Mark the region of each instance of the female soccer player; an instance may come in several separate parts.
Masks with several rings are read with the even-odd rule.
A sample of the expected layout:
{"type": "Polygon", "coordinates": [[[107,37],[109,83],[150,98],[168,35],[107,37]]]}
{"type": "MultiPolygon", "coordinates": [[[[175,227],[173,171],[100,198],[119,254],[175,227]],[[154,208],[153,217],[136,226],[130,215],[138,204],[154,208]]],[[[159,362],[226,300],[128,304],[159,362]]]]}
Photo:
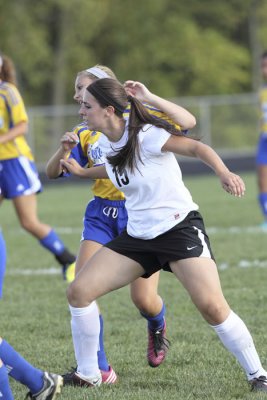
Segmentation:
{"type": "Polygon", "coordinates": [[[0,55],[0,203],[4,198],[13,200],[12,201],[21,226],[38,239],[40,244],[53,254],[58,262],[62,265],[63,275],[67,266],[75,261],[75,256],[70,253],[56,233],[50,226],[39,221],[37,214],[37,201],[36,194],[42,190],[41,185],[31,151],[25,139],[28,126],[28,120],[23,101],[16,87],[15,72],[14,66],[11,60],[4,55],[0,55]]]}
{"type": "MultiPolygon", "coordinates": [[[[27,395],[28,398],[36,400],[51,400],[55,399],[57,393],[60,393],[63,380],[61,376],[42,371],[34,367],[28,362],[6,341],[0,337],[0,398],[4,400],[13,400],[14,398],[9,383],[8,375],[12,376],[14,379],[28,387],[30,391],[27,395]]],[[[0,229],[0,299],[2,296],[2,291],[6,262],[6,249],[3,236],[0,229]]]]}
{"type": "MultiPolygon", "coordinates": [[[[109,179],[98,179],[93,187],[94,199],[90,201],[87,207],[84,219],[84,228],[79,252],[76,263],[76,274],[82,267],[95,253],[102,246],[117,236],[126,228],[127,220],[127,212],[125,208],[125,201],[123,193],[116,189],[109,179]]],[[[131,296],[133,301],[148,322],[148,345],[147,356],[149,365],[156,368],[163,362],[167,349],[166,335],[165,306],[162,299],[157,293],[159,273],[156,273],[148,279],[141,278],[131,283],[131,296]]],[[[59,159],[70,157],[74,159],[82,166],[96,166],[104,163],[104,149],[100,148],[101,133],[89,130],[83,122],[75,128],[73,132],[68,132],[63,135],[60,148],[47,163],[47,174],[49,178],[57,178],[64,173],[59,159]]],[[[116,78],[113,72],[105,66],[96,66],[78,73],[75,83],[75,93],[74,98],[78,103],[82,101],[84,92],[87,86],[97,79],[108,77],[116,78]]],[[[164,105],[165,115],[154,107],[147,106],[149,112],[158,118],[174,117],[177,124],[181,125],[185,130],[194,126],[195,120],[193,116],[183,108],[169,102],[164,105]]],[[[103,380],[108,383],[115,383],[115,376],[111,381],[109,375],[112,371],[105,357],[103,339],[103,319],[100,315],[100,352],[98,352],[98,361],[103,380]]],[[[64,376],[66,384],[79,384],[79,380],[75,379],[75,373],[64,376]]],[[[149,99],[143,96],[142,100],[149,103],[149,99]]],[[[125,117],[129,114],[129,109],[126,109],[125,117]]]]}
{"type": "MultiPolygon", "coordinates": [[[[202,315],[215,331],[224,345],[236,358],[244,369],[253,389],[267,391],[267,372],[263,369],[251,336],[245,324],[230,308],[223,295],[217,270],[203,222],[197,206],[183,182],[179,166],[173,153],[199,158],[213,169],[220,181],[224,190],[236,196],[242,196],[245,190],[244,183],[240,177],[230,172],[220,158],[209,146],[186,137],[172,135],[174,129],[167,123],[151,117],[141,103],[132,96],[128,96],[123,86],[113,79],[101,79],[88,86],[82,103],[80,112],[90,129],[103,132],[106,144],[109,149],[105,166],[92,169],[83,169],[73,160],[62,160],[63,167],[76,174],[93,178],[108,176],[117,188],[125,192],[128,215],[127,230],[99,250],[77,275],[68,290],[68,297],[72,319],[72,331],[78,366],[77,375],[89,385],[94,386],[101,384],[101,376],[99,372],[96,358],[99,330],[98,310],[95,300],[106,293],[124,286],[141,276],[148,276],[161,269],[170,270],[187,290],[192,300],[202,315]],[[131,105],[129,122],[124,121],[123,114],[129,100],[131,105]]],[[[127,81],[126,86],[136,91],[147,90],[141,83],[127,81]]],[[[157,104],[160,108],[160,99],[156,96],[157,104]]]]}
{"type": "Polygon", "coordinates": [[[262,54],[261,61],[261,71],[263,78],[265,82],[260,91],[261,120],[261,133],[259,139],[256,160],[257,166],[258,182],[259,194],[258,198],[264,218],[264,221],[261,225],[262,228],[267,230],[267,83],[266,85],[267,77],[267,51],[262,54]]]}

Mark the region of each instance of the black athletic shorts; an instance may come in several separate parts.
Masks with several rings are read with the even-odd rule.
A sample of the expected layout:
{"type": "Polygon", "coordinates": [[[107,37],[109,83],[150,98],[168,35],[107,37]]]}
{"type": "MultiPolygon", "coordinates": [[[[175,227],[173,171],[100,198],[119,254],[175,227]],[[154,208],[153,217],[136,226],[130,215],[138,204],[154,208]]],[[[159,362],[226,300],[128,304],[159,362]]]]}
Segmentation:
{"type": "Polygon", "coordinates": [[[206,257],[214,259],[210,246],[209,239],[205,231],[205,227],[202,217],[198,211],[191,211],[184,220],[168,231],[152,239],[146,240],[135,238],[131,236],[125,231],[119,236],[105,245],[105,247],[134,260],[140,264],[144,268],[146,273],[143,277],[148,277],[157,271],[161,269],[171,272],[169,265],[169,261],[174,261],[196,257],[206,257]]]}

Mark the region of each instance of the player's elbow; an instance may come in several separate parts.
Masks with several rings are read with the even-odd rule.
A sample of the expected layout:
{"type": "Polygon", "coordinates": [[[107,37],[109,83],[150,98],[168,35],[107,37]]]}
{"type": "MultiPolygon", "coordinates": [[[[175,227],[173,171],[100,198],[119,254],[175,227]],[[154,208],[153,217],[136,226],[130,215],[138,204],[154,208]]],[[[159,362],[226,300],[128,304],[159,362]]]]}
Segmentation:
{"type": "Polygon", "coordinates": [[[47,164],[45,172],[46,172],[46,176],[50,179],[54,179],[58,178],[59,174],[57,170],[57,172],[52,168],[51,167],[49,164],[47,164]]]}

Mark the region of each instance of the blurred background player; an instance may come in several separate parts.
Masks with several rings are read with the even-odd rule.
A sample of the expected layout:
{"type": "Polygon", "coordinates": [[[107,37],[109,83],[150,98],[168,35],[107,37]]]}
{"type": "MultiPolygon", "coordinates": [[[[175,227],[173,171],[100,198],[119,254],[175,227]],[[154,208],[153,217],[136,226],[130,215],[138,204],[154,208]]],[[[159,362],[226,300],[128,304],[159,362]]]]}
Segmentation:
{"type": "Polygon", "coordinates": [[[11,199],[17,214],[21,227],[38,239],[40,244],[52,253],[62,267],[63,277],[67,266],[75,261],[75,256],[69,252],[62,241],[53,229],[39,220],[37,214],[37,201],[36,194],[42,190],[41,184],[31,151],[25,139],[28,127],[28,119],[22,98],[16,87],[16,75],[14,65],[10,58],[4,55],[0,55],[0,203],[4,198],[11,199]]]}
{"type": "MultiPolygon", "coordinates": [[[[0,337],[0,396],[1,400],[13,400],[14,398],[9,383],[8,375],[9,375],[19,382],[28,387],[30,391],[27,395],[27,398],[38,400],[51,400],[55,399],[57,393],[60,393],[63,381],[61,376],[42,371],[34,367],[28,362],[17,352],[14,349],[9,343],[0,337]]],[[[6,264],[6,249],[4,239],[0,229],[0,299],[2,296],[2,292],[4,276],[6,264]]]]}
{"type": "Polygon", "coordinates": [[[259,96],[260,100],[261,114],[261,126],[260,124],[261,131],[259,139],[258,144],[256,159],[257,168],[258,184],[259,193],[258,198],[262,212],[264,216],[264,220],[260,226],[265,230],[267,230],[267,50],[262,54],[261,61],[261,71],[264,82],[260,90],[259,96]]]}
{"type": "MultiPolygon", "coordinates": [[[[76,274],[80,271],[84,264],[105,244],[120,234],[126,227],[128,217],[125,207],[125,199],[123,193],[117,190],[109,179],[97,179],[93,187],[94,199],[89,202],[85,213],[83,230],[80,248],[76,263],[76,274]]],[[[153,367],[159,366],[164,360],[168,345],[166,337],[165,306],[162,299],[157,293],[159,277],[159,271],[148,279],[140,278],[131,284],[131,296],[134,303],[148,323],[148,342],[147,357],[149,365],[153,367]]],[[[101,133],[88,130],[86,124],[81,123],[71,132],[65,133],[61,140],[61,146],[48,162],[47,167],[47,174],[49,178],[57,178],[65,174],[59,161],[63,158],[74,158],[82,167],[86,166],[93,167],[104,163],[104,151],[99,144],[101,133]]],[[[84,92],[87,86],[98,79],[109,77],[116,79],[115,74],[107,67],[98,65],[92,68],[79,72],[76,78],[74,99],[79,103],[82,101],[84,92]]],[[[172,104],[175,108],[175,123],[180,124],[184,130],[194,126],[195,120],[191,114],[181,107],[172,104]]],[[[103,335],[103,319],[100,315],[100,348],[102,352],[98,353],[98,361],[102,376],[102,380],[106,381],[109,366],[104,356],[103,335]]],[[[168,112],[163,113],[153,107],[147,106],[150,113],[159,118],[167,118],[168,112]]],[[[75,378],[75,372],[65,376],[65,382],[78,385],[81,381],[75,378]]],[[[67,270],[67,276],[71,282],[72,278],[67,270]]],[[[125,113],[125,119],[129,113],[129,108],[125,113]]],[[[171,103],[167,103],[169,108],[171,103]]]]}

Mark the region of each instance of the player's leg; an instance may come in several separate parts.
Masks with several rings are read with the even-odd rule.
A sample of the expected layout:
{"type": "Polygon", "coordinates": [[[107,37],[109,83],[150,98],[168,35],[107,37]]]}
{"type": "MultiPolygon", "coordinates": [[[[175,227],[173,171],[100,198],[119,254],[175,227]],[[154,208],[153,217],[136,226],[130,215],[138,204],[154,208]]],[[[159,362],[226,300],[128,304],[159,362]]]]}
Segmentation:
{"type": "Polygon", "coordinates": [[[36,194],[31,194],[26,196],[26,195],[15,197],[12,200],[21,226],[28,232],[38,239],[40,244],[53,254],[58,262],[62,265],[63,270],[65,271],[68,265],[74,262],[76,257],[68,251],[63,242],[54,230],[48,225],[41,222],[38,217],[37,212],[37,198],[36,194]]]}
{"type": "Polygon", "coordinates": [[[68,297],[72,318],[71,325],[76,358],[78,367],[76,377],[83,383],[88,386],[95,386],[101,383],[101,375],[98,367],[97,356],[100,326],[98,309],[95,300],[99,297],[111,291],[126,285],[144,274],[144,269],[136,262],[107,248],[101,248],[90,260],[77,275],[75,279],[71,284],[68,290],[68,297]]]}
{"type": "Polygon", "coordinates": [[[7,400],[14,400],[14,398],[9,384],[8,373],[6,367],[3,363],[1,359],[0,360],[0,398],[7,400]]]}
{"type": "Polygon", "coordinates": [[[180,281],[189,293],[193,302],[206,320],[214,329],[224,345],[237,359],[246,372],[248,380],[253,381],[253,385],[259,385],[263,386],[266,392],[267,382],[263,383],[256,379],[263,376],[266,377],[267,373],[263,368],[253,342],[251,335],[243,321],[231,310],[223,295],[217,270],[216,264],[212,259],[201,257],[199,258],[192,258],[170,263],[170,267],[180,281]]]}
{"type": "Polygon", "coordinates": [[[163,300],[158,294],[159,271],[147,278],[148,279],[140,278],[130,284],[131,292],[131,297],[133,302],[140,311],[141,315],[147,320],[148,328],[148,338],[147,357],[149,365],[153,367],[157,367],[164,361],[168,348],[169,344],[166,338],[165,306],[163,300]]]}
{"type": "MultiPolygon", "coordinates": [[[[102,375],[102,383],[112,384],[116,382],[117,376],[111,365],[109,363],[105,352],[104,343],[104,321],[99,308],[99,321],[100,325],[99,344],[99,348],[97,353],[98,361],[98,365],[102,375]]],[[[80,247],[75,265],[75,274],[77,274],[91,257],[102,247],[102,244],[91,240],[83,240],[80,245],[80,247]]],[[[79,382],[75,381],[75,370],[67,373],[63,375],[64,381],[64,385],[72,385],[76,384],[79,385],[79,382]]],[[[74,273],[73,278],[68,275],[69,271],[67,269],[67,281],[72,282],[74,278],[74,273]]]]}
{"type": "Polygon", "coordinates": [[[10,376],[30,389],[30,393],[36,398],[35,396],[42,394],[44,397],[44,394],[49,395],[53,395],[60,392],[62,384],[62,379],[60,376],[41,371],[33,366],[28,362],[6,341],[0,338],[0,358],[7,369],[10,376]]]}
{"type": "Polygon", "coordinates": [[[83,240],[80,244],[80,246],[75,265],[75,276],[79,272],[86,263],[101,247],[102,249],[102,244],[92,240],[83,240]]]}
{"type": "MultiPolygon", "coordinates": [[[[105,207],[109,200],[94,197],[87,205],[83,222],[83,228],[80,247],[76,265],[76,275],[86,263],[103,245],[113,239],[113,235],[112,231],[110,218],[103,213],[105,207]]],[[[108,362],[104,346],[104,320],[99,308],[99,315],[100,331],[99,338],[98,363],[102,376],[102,381],[106,383],[115,383],[117,378],[115,371],[113,369],[108,362]]]]}

